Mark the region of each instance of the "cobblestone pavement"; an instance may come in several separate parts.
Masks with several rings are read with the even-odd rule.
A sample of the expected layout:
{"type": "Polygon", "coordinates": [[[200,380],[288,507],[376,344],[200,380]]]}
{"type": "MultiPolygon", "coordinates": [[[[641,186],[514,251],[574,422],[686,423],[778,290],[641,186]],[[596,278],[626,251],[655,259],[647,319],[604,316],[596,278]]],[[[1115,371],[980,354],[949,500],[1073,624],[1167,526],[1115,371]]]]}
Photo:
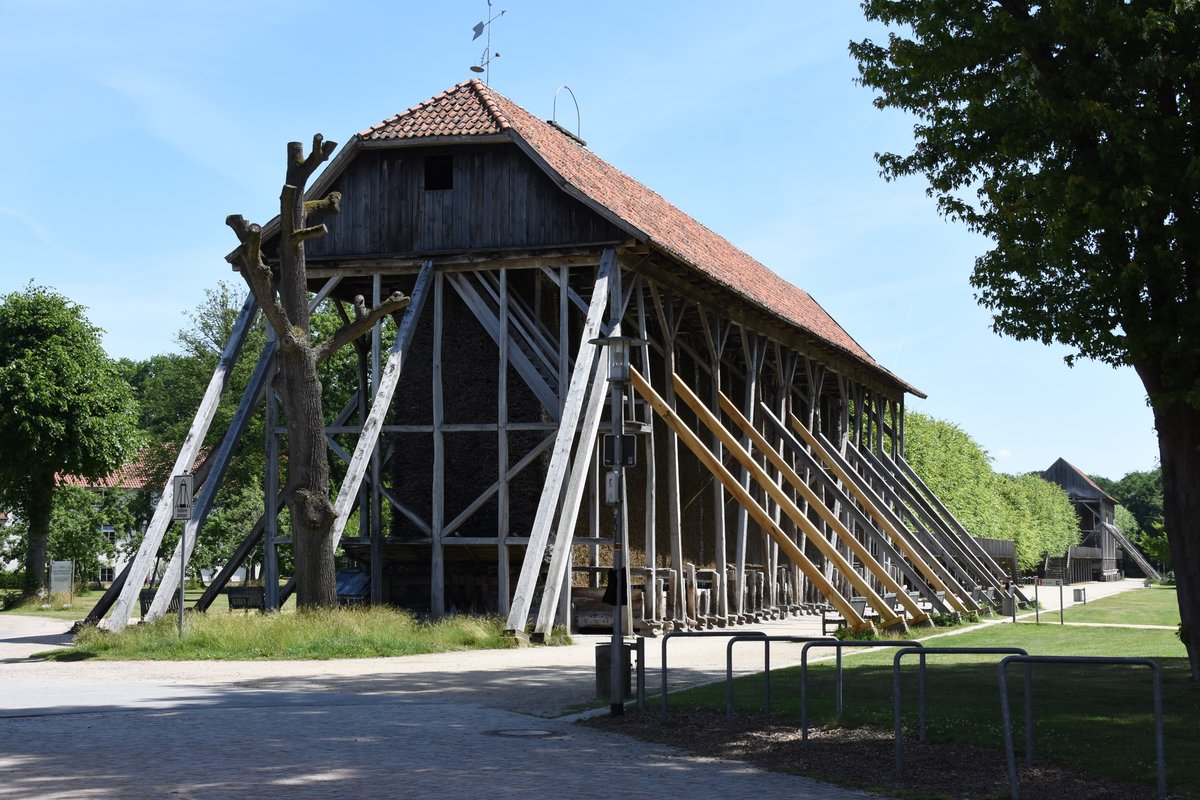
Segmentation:
{"type": "MultiPolygon", "coordinates": [[[[871,796],[794,776],[766,772],[738,763],[699,759],[668,748],[584,728],[560,716],[595,703],[594,644],[604,637],[580,637],[575,646],[329,662],[41,662],[27,656],[62,642],[62,622],[0,614],[0,798],[353,798],[562,796],[581,798],[694,793],[706,796],[846,800],[871,796]]],[[[706,681],[724,676],[726,639],[671,639],[671,687],[706,681]]],[[[820,619],[798,618],[755,626],[772,634],[816,635],[820,619]]],[[[761,669],[761,649],[748,647],[734,659],[738,672],[761,669]]],[[[660,641],[647,641],[648,685],[657,690],[660,641]]],[[[1089,598],[1135,585],[1089,585],[1089,598]]],[[[771,655],[773,666],[790,662],[782,647],[771,655]]]]}

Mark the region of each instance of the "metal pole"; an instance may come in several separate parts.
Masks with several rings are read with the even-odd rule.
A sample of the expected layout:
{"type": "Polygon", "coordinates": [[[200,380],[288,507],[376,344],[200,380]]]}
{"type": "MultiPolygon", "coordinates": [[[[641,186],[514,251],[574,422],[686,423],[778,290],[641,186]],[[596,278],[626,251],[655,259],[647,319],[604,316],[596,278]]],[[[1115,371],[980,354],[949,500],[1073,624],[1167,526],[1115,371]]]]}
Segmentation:
{"type": "Polygon", "coordinates": [[[187,550],[186,545],[186,540],[188,521],[183,521],[181,525],[180,561],[179,584],[178,621],[179,636],[182,640],[184,631],[184,606],[185,584],[185,558],[187,550]]]}

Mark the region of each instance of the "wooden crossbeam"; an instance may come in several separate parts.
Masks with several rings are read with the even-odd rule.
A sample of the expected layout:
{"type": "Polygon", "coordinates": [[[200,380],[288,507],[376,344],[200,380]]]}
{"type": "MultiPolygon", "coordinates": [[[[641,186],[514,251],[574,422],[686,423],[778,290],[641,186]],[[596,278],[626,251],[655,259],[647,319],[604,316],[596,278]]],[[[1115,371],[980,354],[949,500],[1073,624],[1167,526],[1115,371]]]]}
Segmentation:
{"type": "Polygon", "coordinates": [[[153,565],[164,534],[172,522],[174,502],[173,477],[191,471],[198,457],[206,434],[218,407],[220,399],[256,314],[257,307],[252,293],[248,293],[234,324],[232,333],[220,358],[178,455],[137,553],[132,561],[128,577],[109,617],[100,626],[117,633],[127,626],[142,587],[153,565]]]}
{"type": "Polygon", "coordinates": [[[913,507],[926,523],[926,527],[934,533],[951,556],[977,584],[987,584],[996,589],[1002,588],[1001,583],[975,555],[946,519],[942,517],[912,480],[892,461],[864,448],[858,448],[860,457],[866,459],[879,472],[892,479],[894,487],[903,499],[913,507]]]}
{"type": "Polygon", "coordinates": [[[987,552],[920,477],[902,456],[897,455],[893,462],[900,468],[918,490],[924,494],[928,501],[946,520],[956,531],[964,543],[976,556],[984,566],[993,576],[1002,581],[1008,576],[987,552]]]}
{"type": "MultiPolygon", "coordinates": [[[[805,536],[877,612],[884,628],[903,624],[903,619],[897,616],[890,603],[877,593],[871,585],[821,533],[754,458],[753,449],[757,448],[770,458],[772,454],[781,462],[773,450],[724,394],[720,394],[721,408],[736,421],[748,440],[748,447],[741,444],[677,374],[673,379],[676,394],[696,415],[700,423],[719,438],[729,454],[742,465],[748,474],[798,527],[805,536]]],[[[886,573],[865,548],[834,518],[839,534],[855,543],[850,547],[862,560],[865,568],[882,578],[886,573]]],[[[902,587],[888,576],[885,586],[899,596],[906,596],[902,587]]],[[[927,618],[913,603],[911,609],[915,621],[924,622],[927,618]]]]}
{"type": "MultiPolygon", "coordinates": [[[[763,404],[761,408],[766,422],[782,439],[787,453],[799,462],[807,473],[809,479],[827,495],[833,497],[834,508],[847,514],[866,534],[871,544],[887,555],[921,597],[938,613],[944,613],[950,610],[921,572],[892,542],[881,526],[862,509],[843,488],[840,482],[826,472],[826,468],[803,446],[772,411],[763,404]]],[[[921,560],[921,567],[926,571],[932,569],[921,560]]]]}
{"type": "Polygon", "coordinates": [[[936,589],[944,593],[947,604],[956,612],[967,613],[970,598],[958,596],[965,593],[951,577],[934,565],[938,562],[927,553],[922,553],[918,544],[906,534],[903,524],[871,491],[862,486],[839,455],[826,448],[794,414],[789,416],[790,425],[810,449],[838,479],[904,554],[922,573],[936,589]]]}
{"type": "Polygon", "coordinates": [[[700,439],[636,370],[631,369],[630,377],[633,387],[675,433],[678,438],[725,487],[728,492],[775,541],[790,560],[796,564],[817,589],[843,617],[852,631],[864,630],[872,627],[837,590],[821,571],[773,520],[771,516],[711,452],[700,439]]]}
{"type": "MultiPolygon", "coordinates": [[[[524,348],[516,346],[517,342],[510,338],[508,350],[509,362],[538,399],[548,414],[556,418],[559,413],[558,398],[554,390],[539,371],[524,348]]],[[[495,310],[489,306],[465,273],[450,273],[448,278],[452,286],[469,309],[498,346],[507,333],[501,329],[499,318],[495,310]]],[[[511,318],[509,327],[514,327],[511,318]]]]}
{"type": "Polygon", "coordinates": [[[372,454],[377,446],[382,425],[399,381],[405,358],[408,355],[434,272],[432,261],[425,261],[412,290],[410,301],[402,319],[382,373],[368,414],[358,438],[354,452],[334,505],[335,520],[328,534],[335,548],[340,540],[362,484],[372,454]]]}
{"type": "Polygon", "coordinates": [[[506,633],[523,636],[548,541],[550,529],[556,514],[574,440],[599,348],[591,343],[599,334],[604,312],[608,305],[608,285],[611,271],[617,268],[615,253],[610,247],[603,252],[580,342],[560,421],[559,427],[538,506],[506,624],[506,633]]]}
{"type": "MultiPolygon", "coordinates": [[[[730,400],[724,393],[719,393],[720,408],[743,432],[757,451],[763,454],[793,488],[797,490],[822,519],[882,584],[887,590],[895,594],[898,602],[909,612],[911,621],[916,624],[928,623],[928,616],[908,594],[905,589],[872,555],[870,551],[821,500],[730,400]]],[[[784,511],[810,537],[829,544],[808,518],[772,480],[769,492],[784,511]]]]}
{"type": "MultiPolygon", "coordinates": [[[[890,506],[889,511],[893,512],[903,527],[905,522],[913,531],[914,542],[924,540],[924,546],[942,556],[930,562],[943,570],[942,575],[949,585],[960,587],[955,592],[963,603],[973,610],[980,606],[973,598],[971,590],[977,584],[962,565],[946,549],[945,545],[934,532],[928,528],[924,519],[918,516],[870,461],[865,458],[855,449],[849,448],[846,453],[857,461],[852,467],[847,461],[847,466],[876,488],[877,493],[890,506]]],[[[831,449],[831,445],[818,431],[817,436],[831,449]]]]}

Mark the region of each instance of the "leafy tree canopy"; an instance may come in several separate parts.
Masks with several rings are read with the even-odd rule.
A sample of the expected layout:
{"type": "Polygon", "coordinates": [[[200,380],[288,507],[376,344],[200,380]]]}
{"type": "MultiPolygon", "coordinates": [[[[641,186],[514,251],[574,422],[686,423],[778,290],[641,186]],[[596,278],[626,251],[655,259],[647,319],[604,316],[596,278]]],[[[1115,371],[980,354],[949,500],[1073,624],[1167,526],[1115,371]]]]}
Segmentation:
{"type": "Polygon", "coordinates": [[[37,589],[44,581],[46,546],[51,505],[57,475],[71,474],[97,480],[122,464],[138,443],[136,406],[130,389],[102,349],[99,330],[87,321],[82,308],[54,291],[29,284],[24,291],[8,294],[0,304],[0,453],[0,504],[20,511],[30,524],[30,544],[26,568],[27,592],[37,589]]]}
{"type": "Polygon", "coordinates": [[[878,156],[885,178],[924,174],[942,212],[992,239],[995,247],[977,260],[972,281],[983,304],[995,312],[995,330],[1015,337],[1067,344],[1079,354],[1117,364],[1153,365],[1164,389],[1195,392],[1196,364],[1183,373],[1168,368],[1173,361],[1200,356],[1200,298],[1196,293],[1200,176],[1196,163],[1194,62],[1200,46],[1200,20],[1193,2],[1034,3],[1027,0],[871,0],[862,4],[868,17],[908,28],[911,36],[892,35],[884,46],[867,41],[851,44],[864,84],[880,91],[875,105],[902,109],[916,116],[914,152],[878,156]]]}
{"type": "Polygon", "coordinates": [[[1187,647],[1193,680],[1200,680],[1200,437],[1200,51],[1200,6],[1193,0],[863,0],[864,13],[893,29],[884,45],[867,40],[850,44],[863,84],[878,91],[876,106],[903,110],[915,116],[913,152],[877,155],[885,178],[923,175],[943,214],[990,238],[993,247],[976,260],[971,280],[980,303],[992,311],[995,331],[1020,339],[1063,343],[1080,356],[1135,368],[1153,407],[1163,471],[1164,519],[1177,576],[1182,640],[1187,647]]]}
{"type": "Polygon", "coordinates": [[[1062,554],[1079,540],[1079,529],[1074,509],[1064,491],[1035,474],[1015,477],[994,472],[987,454],[971,437],[955,424],[908,410],[905,419],[905,458],[954,515],[973,535],[1014,541],[1019,566],[1024,570],[1036,566],[1046,554],[1062,554]]]}

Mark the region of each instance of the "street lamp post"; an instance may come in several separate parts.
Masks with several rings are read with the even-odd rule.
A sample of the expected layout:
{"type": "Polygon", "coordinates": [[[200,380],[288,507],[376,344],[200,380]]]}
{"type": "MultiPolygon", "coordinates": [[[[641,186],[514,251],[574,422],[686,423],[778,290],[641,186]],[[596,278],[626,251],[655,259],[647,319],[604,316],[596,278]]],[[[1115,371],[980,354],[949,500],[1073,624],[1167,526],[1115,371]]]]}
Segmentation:
{"type": "Polygon", "coordinates": [[[624,404],[625,390],[630,378],[630,356],[633,345],[643,343],[640,339],[622,336],[596,338],[592,343],[606,347],[608,354],[608,377],[610,382],[612,447],[611,471],[606,476],[606,500],[613,509],[613,567],[612,576],[614,603],[613,631],[610,652],[610,712],[612,716],[622,716],[624,708],[624,653],[623,610],[628,584],[625,548],[627,536],[625,526],[623,470],[627,462],[631,464],[635,456],[634,452],[625,452],[627,441],[624,437],[624,404]]]}

